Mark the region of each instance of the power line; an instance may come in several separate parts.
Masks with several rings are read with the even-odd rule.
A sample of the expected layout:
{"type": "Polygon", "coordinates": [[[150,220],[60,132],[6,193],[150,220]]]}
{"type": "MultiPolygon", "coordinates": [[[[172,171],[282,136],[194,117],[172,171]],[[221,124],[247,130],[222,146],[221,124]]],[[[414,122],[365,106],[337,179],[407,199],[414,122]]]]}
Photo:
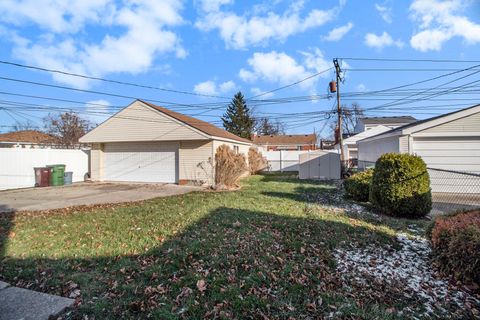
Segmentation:
{"type": "MultiPolygon", "coordinates": [[[[60,107],[56,106],[35,104],[6,100],[0,100],[0,105],[3,105],[5,109],[7,109],[11,111],[20,112],[16,107],[22,107],[22,110],[29,110],[32,112],[36,111],[41,112],[53,111],[60,112],[69,112],[74,111],[70,108],[60,107]]],[[[273,116],[268,117],[271,119],[282,119],[285,121],[296,121],[306,119],[310,119],[313,117],[319,116],[327,112],[317,111],[319,112],[297,113],[287,113],[285,114],[277,113],[273,116]]],[[[76,113],[80,114],[101,115],[112,116],[116,118],[161,123],[165,123],[168,121],[151,120],[153,119],[142,117],[135,117],[116,114],[114,115],[110,112],[102,111],[80,110],[75,110],[76,113]]],[[[204,122],[198,119],[198,123],[202,123],[204,122]]],[[[217,117],[213,115],[208,115],[206,116],[217,117]]],[[[210,121],[213,122],[219,123],[219,121],[210,121]]],[[[258,120],[260,118],[254,117],[258,120]]],[[[185,115],[192,116],[187,114],[185,115]]]]}
{"type": "MultiPolygon", "coordinates": [[[[348,68],[350,69],[345,69],[345,71],[367,72],[428,72],[449,71],[458,71],[463,69],[453,68],[438,68],[434,69],[430,68],[429,69],[409,68],[348,68]]],[[[477,70],[479,69],[475,69],[473,70],[477,70]]]]}
{"type": "Polygon", "coordinates": [[[264,92],[246,99],[247,101],[252,99],[255,98],[284,89],[290,87],[294,86],[308,80],[318,76],[327,72],[333,69],[333,67],[332,67],[316,73],[305,78],[287,85],[268,91],[264,92]]]}
{"type": "Polygon", "coordinates": [[[372,58],[350,57],[340,57],[342,58],[337,58],[340,59],[347,60],[368,61],[379,61],[400,62],[419,62],[450,63],[480,63],[480,60],[466,60],[444,59],[425,59],[393,58],[372,58]]]}
{"type": "MultiPolygon", "coordinates": [[[[441,95],[447,94],[450,90],[446,90],[443,92],[439,92],[425,97],[414,99],[413,101],[407,102],[402,103],[402,101],[406,101],[410,98],[415,96],[419,93],[410,95],[404,98],[401,98],[385,104],[378,106],[370,108],[368,110],[385,108],[385,107],[401,105],[401,104],[410,103],[417,101],[425,101],[430,99],[428,98],[435,97],[441,95]]],[[[439,85],[433,88],[433,89],[437,89],[443,86],[466,78],[479,73],[480,71],[476,71],[474,72],[469,74],[449,81],[439,85]]],[[[478,80],[468,83],[467,84],[467,85],[479,82],[480,80],[478,80]]],[[[422,94],[427,92],[431,89],[428,89],[421,92],[422,94]]],[[[463,88],[463,85],[459,86],[455,87],[457,88],[463,88]]],[[[452,90],[454,89],[449,89],[452,90]]]]}
{"type": "MultiPolygon", "coordinates": [[[[138,97],[123,95],[114,93],[83,89],[74,88],[58,85],[44,83],[40,82],[36,82],[22,79],[5,77],[0,77],[0,80],[4,80],[9,81],[22,83],[48,87],[73,91],[92,94],[108,96],[132,100],[139,100],[138,97]]],[[[142,100],[158,103],[165,105],[170,105],[184,107],[192,107],[196,105],[192,104],[187,104],[177,103],[159,100],[147,98],[143,98],[142,100]]],[[[224,105],[220,107],[212,108],[213,109],[219,109],[224,107],[224,105]]]]}
{"type": "Polygon", "coordinates": [[[62,70],[51,69],[39,67],[7,61],[0,60],[0,64],[10,65],[12,66],[30,69],[47,72],[54,73],[87,79],[100,81],[110,83],[136,87],[149,89],[158,90],[166,92],[177,93],[181,94],[198,96],[214,98],[227,99],[231,99],[226,97],[214,95],[203,94],[185,91],[158,87],[148,85],[144,85],[128,82],[116,80],[97,77],[90,76],[69,72],[62,70]]]}

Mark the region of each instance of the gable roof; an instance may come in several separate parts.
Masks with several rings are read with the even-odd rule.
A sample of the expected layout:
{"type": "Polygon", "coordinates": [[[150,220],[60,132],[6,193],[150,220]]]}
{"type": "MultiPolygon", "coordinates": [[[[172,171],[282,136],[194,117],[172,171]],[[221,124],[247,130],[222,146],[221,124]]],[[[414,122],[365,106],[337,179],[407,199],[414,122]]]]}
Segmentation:
{"type": "Polygon", "coordinates": [[[44,144],[55,143],[59,140],[54,136],[35,130],[21,130],[23,131],[7,132],[9,133],[0,134],[0,142],[25,143],[44,144]]]}
{"type": "Polygon", "coordinates": [[[359,140],[360,140],[373,136],[378,135],[387,131],[390,131],[391,129],[390,127],[382,126],[384,125],[379,125],[369,130],[363,131],[355,135],[349,137],[343,140],[344,145],[345,144],[349,144],[355,143],[359,140]]]}
{"type": "Polygon", "coordinates": [[[235,135],[227,131],[205,121],[182,114],[163,107],[159,106],[140,100],[144,104],[173,118],[210,136],[228,139],[242,142],[247,143],[252,143],[252,141],[235,135]]]}
{"type": "Polygon", "coordinates": [[[363,139],[365,141],[379,138],[385,136],[391,136],[407,134],[413,133],[422,130],[444,123],[458,119],[475,113],[480,112],[480,104],[478,104],[473,106],[459,110],[425,119],[421,120],[417,120],[416,122],[407,124],[373,136],[363,139]]]}
{"type": "Polygon", "coordinates": [[[360,118],[363,123],[366,124],[392,124],[401,123],[399,124],[408,123],[412,123],[417,121],[417,119],[411,116],[391,116],[389,117],[368,117],[360,118]]]}
{"type": "Polygon", "coordinates": [[[258,144],[278,145],[287,144],[299,144],[303,145],[308,144],[314,144],[317,142],[317,138],[315,134],[303,134],[299,135],[270,135],[254,136],[253,143],[258,144]]]}

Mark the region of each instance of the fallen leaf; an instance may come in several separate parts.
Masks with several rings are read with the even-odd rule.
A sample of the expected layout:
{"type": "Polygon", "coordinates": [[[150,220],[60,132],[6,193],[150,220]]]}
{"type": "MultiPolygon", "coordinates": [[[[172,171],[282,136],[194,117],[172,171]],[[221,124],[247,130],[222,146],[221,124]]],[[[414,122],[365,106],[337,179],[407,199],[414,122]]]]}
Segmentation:
{"type": "Polygon", "coordinates": [[[197,288],[200,292],[204,292],[207,288],[207,285],[205,280],[201,279],[202,280],[198,280],[196,286],[197,284],[197,288]]]}

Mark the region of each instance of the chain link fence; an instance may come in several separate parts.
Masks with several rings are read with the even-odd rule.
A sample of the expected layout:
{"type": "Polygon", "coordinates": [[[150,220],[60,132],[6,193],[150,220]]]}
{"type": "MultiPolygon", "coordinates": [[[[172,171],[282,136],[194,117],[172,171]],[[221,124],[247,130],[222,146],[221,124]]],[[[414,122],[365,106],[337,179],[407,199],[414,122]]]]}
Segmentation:
{"type": "MultiPolygon", "coordinates": [[[[469,172],[427,167],[431,183],[433,205],[431,213],[433,215],[447,213],[462,210],[468,210],[480,208],[480,172],[469,172]]],[[[357,164],[356,168],[349,167],[350,171],[362,171],[375,167],[375,162],[370,161],[356,160],[357,164]]]]}
{"type": "Polygon", "coordinates": [[[466,210],[480,208],[480,175],[479,173],[450,170],[435,168],[428,168],[428,170],[431,182],[433,206],[431,214],[438,214],[451,212],[459,210],[466,210]]]}

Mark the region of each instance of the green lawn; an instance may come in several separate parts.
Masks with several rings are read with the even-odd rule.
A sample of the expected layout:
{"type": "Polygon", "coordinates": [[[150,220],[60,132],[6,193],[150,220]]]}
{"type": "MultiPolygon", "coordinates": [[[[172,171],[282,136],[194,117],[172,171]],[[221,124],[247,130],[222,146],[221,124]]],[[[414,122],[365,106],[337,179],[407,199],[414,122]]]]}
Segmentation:
{"type": "Polygon", "coordinates": [[[262,318],[266,319],[311,318],[327,316],[332,312],[342,311],[346,318],[395,318],[386,310],[403,302],[391,298],[375,299],[342,290],[339,276],[336,272],[333,250],[346,245],[394,244],[395,233],[407,233],[412,224],[422,231],[427,222],[398,219],[333,209],[322,205],[339,202],[337,188],[332,184],[317,182],[304,182],[284,176],[269,176],[254,176],[244,180],[242,189],[235,192],[199,192],[166,198],[160,198],[134,204],[54,211],[40,214],[3,215],[0,220],[0,279],[16,285],[50,293],[68,296],[76,289],[80,289],[79,305],[65,317],[82,319],[84,314],[94,315],[96,319],[149,317],[162,319],[229,318],[262,318]]]}

